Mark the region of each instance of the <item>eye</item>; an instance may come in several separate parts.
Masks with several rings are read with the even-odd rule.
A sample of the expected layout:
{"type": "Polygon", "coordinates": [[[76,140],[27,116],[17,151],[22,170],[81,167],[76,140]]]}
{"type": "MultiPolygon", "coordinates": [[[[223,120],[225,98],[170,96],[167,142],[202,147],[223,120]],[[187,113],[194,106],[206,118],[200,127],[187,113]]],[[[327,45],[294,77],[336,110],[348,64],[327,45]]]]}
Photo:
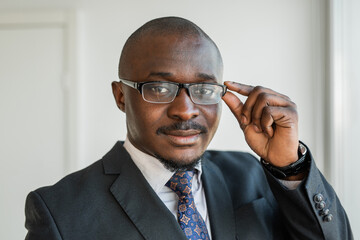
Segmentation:
{"type": "Polygon", "coordinates": [[[151,91],[155,94],[163,95],[168,93],[169,91],[169,89],[165,87],[161,86],[153,86],[152,88],[151,86],[151,91]]]}
{"type": "Polygon", "coordinates": [[[195,94],[202,95],[212,95],[214,93],[214,89],[212,88],[204,87],[201,87],[197,88],[194,92],[195,94]]]}

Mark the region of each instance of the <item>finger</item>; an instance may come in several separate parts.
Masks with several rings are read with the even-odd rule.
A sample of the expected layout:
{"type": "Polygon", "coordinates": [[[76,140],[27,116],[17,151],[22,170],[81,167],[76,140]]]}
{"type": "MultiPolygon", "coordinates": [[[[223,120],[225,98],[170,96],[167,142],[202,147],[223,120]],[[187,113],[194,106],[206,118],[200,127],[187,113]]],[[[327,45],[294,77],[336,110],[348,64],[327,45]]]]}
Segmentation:
{"type": "Polygon", "coordinates": [[[263,130],[263,132],[267,134],[269,138],[272,138],[274,133],[274,127],[275,129],[274,120],[272,114],[274,110],[272,109],[275,107],[272,107],[268,106],[263,109],[261,120],[261,127],[263,130]]]}
{"type": "Polygon", "coordinates": [[[241,100],[234,94],[230,92],[227,92],[222,98],[223,100],[227,105],[238,121],[241,127],[242,123],[242,121],[241,119],[242,115],[241,115],[243,104],[241,100]]]}
{"type": "Polygon", "coordinates": [[[269,106],[263,108],[261,119],[261,127],[263,130],[270,138],[273,137],[275,129],[280,128],[296,128],[297,126],[298,118],[296,109],[287,107],[269,106]]]}
{"type": "Polygon", "coordinates": [[[262,116],[264,107],[269,106],[274,106],[291,107],[296,108],[296,104],[282,97],[269,93],[263,92],[258,95],[252,111],[251,114],[252,123],[258,127],[260,133],[263,130],[261,126],[260,120],[262,116]]]}
{"type": "Polygon", "coordinates": [[[234,91],[244,96],[248,96],[255,88],[259,88],[266,89],[270,91],[274,94],[289,100],[291,99],[289,97],[285,95],[274,91],[270,89],[265,88],[260,86],[254,87],[253,86],[240,83],[231,81],[225,81],[224,83],[228,88],[229,90],[234,91]]]}
{"type": "Polygon", "coordinates": [[[253,108],[256,102],[259,95],[263,93],[266,93],[275,95],[285,99],[289,101],[292,101],[288,97],[282,94],[276,92],[270,89],[259,86],[258,86],[253,89],[253,90],[249,95],[243,106],[242,111],[243,114],[246,118],[246,122],[243,123],[246,124],[250,124],[252,120],[252,118],[251,120],[253,108]]]}
{"type": "Polygon", "coordinates": [[[253,90],[254,87],[247,85],[235,82],[227,81],[224,82],[224,83],[228,88],[229,90],[234,91],[244,96],[248,96],[253,90]]]}

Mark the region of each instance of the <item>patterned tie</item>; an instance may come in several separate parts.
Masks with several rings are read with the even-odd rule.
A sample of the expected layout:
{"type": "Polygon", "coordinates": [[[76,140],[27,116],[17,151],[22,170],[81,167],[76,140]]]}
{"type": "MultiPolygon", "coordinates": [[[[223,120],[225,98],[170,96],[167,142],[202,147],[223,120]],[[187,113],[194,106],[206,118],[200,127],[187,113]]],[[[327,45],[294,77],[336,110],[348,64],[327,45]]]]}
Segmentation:
{"type": "Polygon", "coordinates": [[[194,175],[193,171],[182,171],[174,174],[170,180],[165,185],[170,188],[177,194],[179,198],[178,205],[178,212],[177,214],[179,223],[181,228],[187,237],[188,239],[195,240],[203,239],[210,240],[208,233],[205,222],[204,221],[199,213],[196,208],[194,199],[192,193],[191,186],[192,188],[192,180],[194,175]]]}

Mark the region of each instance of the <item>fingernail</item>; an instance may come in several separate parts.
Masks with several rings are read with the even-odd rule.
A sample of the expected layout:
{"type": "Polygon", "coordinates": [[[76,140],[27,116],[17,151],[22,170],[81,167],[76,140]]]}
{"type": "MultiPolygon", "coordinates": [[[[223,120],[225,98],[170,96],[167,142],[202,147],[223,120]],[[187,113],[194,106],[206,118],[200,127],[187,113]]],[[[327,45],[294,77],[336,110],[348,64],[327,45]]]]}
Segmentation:
{"type": "Polygon", "coordinates": [[[247,119],[245,115],[242,114],[241,117],[241,122],[242,124],[246,124],[247,119]]]}
{"type": "Polygon", "coordinates": [[[255,125],[253,125],[255,132],[260,132],[260,129],[255,125]]]}

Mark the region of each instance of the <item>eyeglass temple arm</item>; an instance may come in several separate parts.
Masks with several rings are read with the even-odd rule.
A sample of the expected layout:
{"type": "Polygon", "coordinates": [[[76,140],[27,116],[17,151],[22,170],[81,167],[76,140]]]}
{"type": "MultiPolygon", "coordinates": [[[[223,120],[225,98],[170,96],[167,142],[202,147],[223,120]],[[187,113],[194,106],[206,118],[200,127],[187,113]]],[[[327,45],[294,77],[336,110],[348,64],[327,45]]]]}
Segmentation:
{"type": "Polygon", "coordinates": [[[121,80],[119,81],[130,87],[137,89],[138,87],[138,83],[136,82],[134,82],[122,79],[118,79],[121,80]]]}

